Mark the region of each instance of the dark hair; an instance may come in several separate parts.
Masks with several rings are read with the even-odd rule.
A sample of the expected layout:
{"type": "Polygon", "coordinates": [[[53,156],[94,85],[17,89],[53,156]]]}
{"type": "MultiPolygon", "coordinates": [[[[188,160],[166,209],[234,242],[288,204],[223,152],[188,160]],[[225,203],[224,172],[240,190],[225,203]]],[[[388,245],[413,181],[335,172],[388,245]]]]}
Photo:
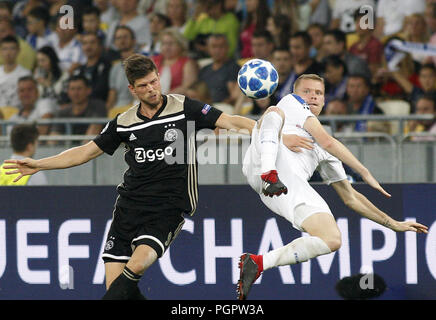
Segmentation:
{"type": "Polygon", "coordinates": [[[17,84],[21,82],[27,81],[31,81],[32,82],[37,86],[37,82],[33,77],[32,75],[26,75],[28,76],[23,76],[18,79],[17,84]]]}
{"type": "Polygon", "coordinates": [[[85,8],[84,8],[81,14],[83,18],[84,15],[97,15],[95,16],[100,17],[101,12],[98,7],[93,6],[89,6],[85,8]]]}
{"type": "Polygon", "coordinates": [[[61,69],[59,65],[59,59],[54,49],[50,46],[44,46],[37,50],[37,53],[41,53],[45,55],[49,58],[50,62],[50,72],[52,73],[54,80],[58,80],[61,77],[62,73],[61,69]]]}
{"type": "Polygon", "coordinates": [[[339,56],[335,55],[330,55],[326,57],[323,62],[324,64],[324,68],[325,68],[329,65],[335,67],[335,68],[342,67],[343,69],[343,73],[344,75],[347,74],[347,68],[345,63],[339,56]]]}
{"type": "Polygon", "coordinates": [[[86,36],[91,35],[95,37],[97,41],[97,43],[101,46],[99,47],[104,47],[104,38],[98,34],[94,32],[86,32],[82,34],[82,36],[81,40],[83,41],[83,38],[86,36]]]}
{"type": "Polygon", "coordinates": [[[127,58],[123,63],[127,79],[130,85],[134,85],[135,81],[142,78],[146,76],[152,72],[157,72],[157,68],[153,61],[149,58],[143,55],[139,54],[133,54],[127,58]]]}
{"type": "Polygon", "coordinates": [[[433,71],[433,73],[436,73],[436,68],[434,64],[432,63],[428,63],[424,64],[420,67],[419,72],[424,69],[429,69],[433,71]]]}
{"type": "Polygon", "coordinates": [[[17,37],[16,37],[12,35],[9,35],[0,40],[0,45],[1,45],[5,43],[15,43],[19,48],[19,43],[17,37]]]}
{"type": "Polygon", "coordinates": [[[253,32],[252,38],[261,38],[265,39],[268,43],[274,43],[273,37],[272,36],[270,32],[266,30],[258,30],[253,32]]]}
{"type": "Polygon", "coordinates": [[[325,32],[324,36],[330,35],[331,36],[335,38],[336,42],[342,42],[345,46],[346,40],[346,34],[342,31],[338,29],[333,29],[325,32]]]}
{"type": "Polygon", "coordinates": [[[13,8],[14,4],[13,6],[12,2],[8,1],[1,1],[0,4],[0,9],[7,9],[12,15],[13,8]]]}
{"type": "Polygon", "coordinates": [[[171,21],[169,17],[166,15],[158,12],[153,15],[158,18],[160,21],[164,22],[165,28],[170,27],[171,25],[171,21]]]}
{"type": "Polygon", "coordinates": [[[31,16],[39,20],[41,20],[43,21],[45,26],[47,27],[50,22],[51,19],[49,11],[44,7],[40,6],[38,6],[34,8],[29,12],[29,16],[31,16]]]}
{"type": "Polygon", "coordinates": [[[130,27],[123,25],[119,25],[115,28],[114,35],[115,35],[117,31],[123,29],[123,30],[127,30],[130,34],[132,38],[132,39],[136,39],[136,37],[135,33],[130,27]]]}
{"type": "Polygon", "coordinates": [[[18,124],[13,127],[11,132],[10,139],[12,148],[14,152],[21,152],[25,151],[29,143],[35,143],[39,137],[39,133],[37,127],[33,124],[18,124]]]}
{"type": "Polygon", "coordinates": [[[68,86],[71,82],[76,81],[82,81],[85,85],[86,87],[90,87],[90,83],[88,79],[84,76],[81,74],[71,76],[68,80],[68,86]]]}
{"type": "Polygon", "coordinates": [[[418,102],[418,101],[422,99],[426,100],[431,101],[433,102],[434,110],[435,112],[436,110],[436,102],[435,98],[436,98],[434,93],[423,93],[419,95],[415,102],[415,107],[418,102]]]}
{"type": "Polygon", "coordinates": [[[312,44],[312,41],[310,36],[308,32],[306,31],[299,31],[295,33],[290,37],[290,39],[301,38],[303,41],[307,48],[310,48],[312,44]]]}
{"type": "MultiPolygon", "coordinates": [[[[257,18],[255,29],[256,30],[260,30],[264,29],[267,23],[267,20],[270,15],[270,11],[267,0],[259,0],[258,2],[258,6],[254,14],[257,18]]],[[[250,14],[248,14],[243,27],[244,28],[252,24],[253,22],[254,16],[250,14]]]]}
{"type": "Polygon", "coordinates": [[[348,75],[348,79],[353,78],[359,78],[363,80],[365,84],[368,88],[371,88],[371,82],[368,76],[365,75],[360,73],[352,73],[348,75]]]}

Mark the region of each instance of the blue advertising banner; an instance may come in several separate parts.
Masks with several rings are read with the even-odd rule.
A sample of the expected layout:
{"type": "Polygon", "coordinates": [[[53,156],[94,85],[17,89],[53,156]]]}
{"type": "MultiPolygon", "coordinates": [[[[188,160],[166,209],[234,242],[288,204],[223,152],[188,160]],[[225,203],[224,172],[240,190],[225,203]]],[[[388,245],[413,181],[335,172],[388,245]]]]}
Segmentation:
{"type": "MultiPolygon", "coordinates": [[[[0,299],[100,299],[105,291],[104,264],[100,257],[104,247],[111,220],[116,194],[115,187],[1,187],[0,193],[0,299]]],[[[255,300],[340,299],[334,288],[339,279],[362,272],[366,273],[372,270],[386,281],[387,289],[380,299],[436,299],[436,267],[436,184],[392,184],[383,186],[393,195],[389,200],[368,186],[357,184],[356,189],[365,195],[379,208],[397,220],[412,219],[429,226],[429,234],[396,233],[356,214],[345,206],[332,188],[324,185],[313,186],[329,204],[342,234],[342,248],[338,251],[298,265],[280,267],[266,271],[253,286],[249,298],[255,300]]],[[[164,256],[145,273],[140,283],[141,289],[149,299],[182,300],[231,300],[236,298],[236,283],[239,277],[238,261],[242,252],[263,253],[286,244],[302,235],[285,220],[269,211],[249,186],[225,186],[201,186],[199,205],[194,217],[187,217],[182,231],[164,256]]]]}

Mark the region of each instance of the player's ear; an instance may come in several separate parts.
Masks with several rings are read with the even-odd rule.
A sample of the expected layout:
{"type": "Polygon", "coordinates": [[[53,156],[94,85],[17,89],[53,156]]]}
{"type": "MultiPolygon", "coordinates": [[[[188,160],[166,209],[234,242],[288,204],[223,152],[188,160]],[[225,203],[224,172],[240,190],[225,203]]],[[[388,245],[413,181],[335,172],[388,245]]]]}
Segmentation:
{"type": "Polygon", "coordinates": [[[132,94],[136,94],[136,91],[133,85],[129,84],[128,87],[131,93],[132,94]]]}

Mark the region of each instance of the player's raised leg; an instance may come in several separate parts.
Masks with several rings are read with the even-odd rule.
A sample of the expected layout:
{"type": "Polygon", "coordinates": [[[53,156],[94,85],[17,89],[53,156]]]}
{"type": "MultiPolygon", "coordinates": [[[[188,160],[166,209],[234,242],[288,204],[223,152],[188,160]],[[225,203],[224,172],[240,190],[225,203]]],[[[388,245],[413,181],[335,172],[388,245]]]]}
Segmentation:
{"type": "Polygon", "coordinates": [[[260,151],[261,166],[262,192],[266,195],[271,197],[275,195],[278,196],[283,193],[287,194],[287,187],[279,180],[276,166],[276,162],[280,138],[281,130],[283,126],[285,116],[282,110],[278,107],[272,106],[267,109],[258,124],[259,132],[258,150],[260,151]]]}
{"type": "MultiPolygon", "coordinates": [[[[256,255],[248,253],[244,253],[241,257],[239,266],[240,270],[240,279],[237,287],[238,299],[245,300],[247,297],[252,285],[260,275],[264,271],[275,267],[300,263],[319,256],[333,252],[339,249],[341,245],[341,235],[333,216],[329,213],[318,212],[309,216],[301,223],[301,228],[311,235],[298,238],[285,246],[271,251],[263,255],[256,255]]],[[[307,215],[311,208],[304,205],[296,209],[296,215],[307,215]]]]}

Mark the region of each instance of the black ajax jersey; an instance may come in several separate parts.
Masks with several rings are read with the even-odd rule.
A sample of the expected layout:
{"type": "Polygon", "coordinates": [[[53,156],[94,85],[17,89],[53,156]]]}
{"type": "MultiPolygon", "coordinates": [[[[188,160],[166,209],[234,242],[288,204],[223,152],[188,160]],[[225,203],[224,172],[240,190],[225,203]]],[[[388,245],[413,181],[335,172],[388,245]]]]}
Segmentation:
{"type": "Polygon", "coordinates": [[[198,130],[207,128],[214,129],[221,112],[210,105],[176,94],[163,95],[163,105],[151,119],[139,114],[139,103],[109,122],[94,141],[105,153],[112,155],[122,142],[125,146],[125,160],[129,167],[124,176],[124,180],[117,188],[119,196],[116,204],[123,207],[158,212],[176,208],[192,215],[195,211],[198,200],[196,146],[195,134],[198,130]]]}

